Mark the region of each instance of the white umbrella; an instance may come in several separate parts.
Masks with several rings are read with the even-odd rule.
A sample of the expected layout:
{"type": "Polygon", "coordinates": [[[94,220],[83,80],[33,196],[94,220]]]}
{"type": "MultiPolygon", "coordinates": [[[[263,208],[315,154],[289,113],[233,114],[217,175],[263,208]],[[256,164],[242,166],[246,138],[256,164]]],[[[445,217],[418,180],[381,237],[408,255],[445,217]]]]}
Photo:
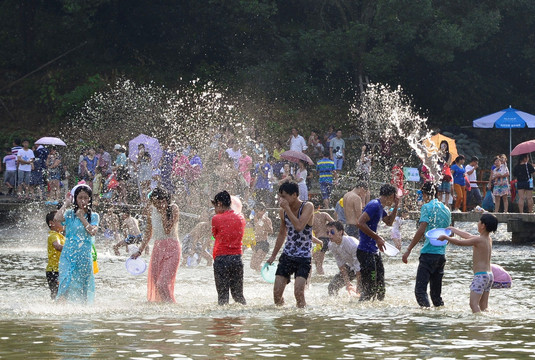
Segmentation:
{"type": "Polygon", "coordinates": [[[41,138],[35,142],[35,144],[44,145],[49,145],[66,146],[65,141],[64,143],[61,139],[54,137],[43,137],[41,138]]]}

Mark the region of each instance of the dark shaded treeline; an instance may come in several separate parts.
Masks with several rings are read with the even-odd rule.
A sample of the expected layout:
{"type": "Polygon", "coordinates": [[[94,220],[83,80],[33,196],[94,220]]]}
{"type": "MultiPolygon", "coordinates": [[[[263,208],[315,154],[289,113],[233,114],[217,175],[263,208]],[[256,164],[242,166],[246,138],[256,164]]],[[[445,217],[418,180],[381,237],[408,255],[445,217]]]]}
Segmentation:
{"type": "Polygon", "coordinates": [[[1,122],[34,123],[41,126],[51,122],[59,124],[93,93],[122,76],[143,82],[151,81],[171,87],[192,79],[211,80],[235,94],[241,93],[278,108],[286,120],[295,116],[300,121],[309,117],[341,124],[361,79],[392,84],[400,84],[436,126],[469,125],[472,119],[511,105],[529,112],[535,112],[534,82],[535,78],[535,2],[528,0],[437,1],[427,0],[131,0],[5,0],[0,2],[0,86],[0,99],[6,104],[0,108],[1,122]],[[44,69],[9,87],[12,82],[50,60],[80,45],[84,45],[44,69]]]}

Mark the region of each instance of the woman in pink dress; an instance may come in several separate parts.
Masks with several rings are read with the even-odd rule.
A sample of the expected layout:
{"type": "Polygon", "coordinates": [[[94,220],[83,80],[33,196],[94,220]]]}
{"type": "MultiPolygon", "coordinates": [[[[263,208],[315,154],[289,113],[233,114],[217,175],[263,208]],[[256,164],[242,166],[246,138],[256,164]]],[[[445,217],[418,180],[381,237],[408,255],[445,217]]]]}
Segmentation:
{"type": "Polygon", "coordinates": [[[181,252],[181,248],[178,237],[178,229],[179,213],[178,206],[171,202],[169,194],[162,188],[157,187],[151,193],[149,197],[150,203],[146,210],[147,224],[143,241],[139,248],[138,252],[132,255],[134,259],[141,255],[143,251],[148,244],[150,239],[154,239],[154,247],[149,265],[147,289],[147,298],[149,302],[176,302],[174,295],[174,286],[177,270],[180,262],[181,252]]]}

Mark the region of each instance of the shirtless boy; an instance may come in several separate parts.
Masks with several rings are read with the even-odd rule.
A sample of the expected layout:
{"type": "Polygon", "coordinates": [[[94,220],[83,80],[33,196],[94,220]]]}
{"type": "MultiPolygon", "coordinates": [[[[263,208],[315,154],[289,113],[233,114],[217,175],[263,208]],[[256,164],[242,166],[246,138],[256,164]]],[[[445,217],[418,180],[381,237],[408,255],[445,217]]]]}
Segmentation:
{"type": "Polygon", "coordinates": [[[269,251],[269,247],[268,236],[273,233],[272,221],[267,214],[265,203],[259,202],[255,204],[254,229],[256,244],[253,249],[254,252],[251,258],[250,265],[251,269],[257,271],[261,271],[261,264],[269,251]]]}
{"type": "Polygon", "coordinates": [[[470,306],[473,313],[484,311],[488,308],[488,301],[491,288],[493,284],[493,275],[491,267],[492,240],[489,233],[497,231],[498,219],[492,214],[486,213],[481,216],[478,227],[479,236],[468,233],[453,227],[447,228],[452,230],[453,234],[459,235],[462,239],[455,238],[444,235],[439,236],[438,240],[447,240],[453,244],[461,246],[473,246],[473,267],[474,277],[470,287],[470,306]]]}
{"type": "Polygon", "coordinates": [[[279,233],[271,256],[266,262],[273,263],[281,247],[285,243],[283,253],[279,259],[273,291],[275,304],[279,306],[284,305],[284,299],[283,294],[286,286],[290,281],[292,274],[295,274],[294,293],[298,307],[302,308],[306,306],[305,295],[305,291],[306,281],[311,270],[312,234],[313,216],[314,207],[312,203],[302,201],[298,198],[299,194],[299,187],[295,182],[289,181],[280,185],[279,190],[279,201],[280,209],[279,214],[281,223],[279,233]]]}
{"type": "Polygon", "coordinates": [[[316,266],[316,270],[318,274],[323,275],[324,273],[323,264],[326,253],[328,249],[329,237],[327,231],[327,223],[335,221],[328,213],[320,211],[320,202],[316,199],[313,203],[315,208],[314,215],[314,219],[312,228],[314,232],[316,238],[322,241],[322,245],[321,250],[317,251],[312,254],[313,259],[316,266]]]}
{"type": "MultiPolygon", "coordinates": [[[[138,220],[132,217],[128,209],[123,209],[123,212],[121,213],[122,227],[126,236],[124,240],[121,240],[115,244],[113,248],[116,255],[120,255],[119,251],[119,247],[123,245],[128,249],[128,245],[136,245],[141,243],[143,239],[139,226],[138,220]]],[[[149,250],[148,245],[145,249],[145,253],[149,255],[149,250]]]]}
{"type": "Polygon", "coordinates": [[[349,236],[359,239],[359,230],[357,224],[360,217],[362,213],[363,205],[363,198],[365,200],[368,189],[367,183],[363,181],[359,181],[354,188],[354,189],[346,193],[343,197],[343,205],[345,217],[346,224],[345,229],[345,233],[349,236]]]}

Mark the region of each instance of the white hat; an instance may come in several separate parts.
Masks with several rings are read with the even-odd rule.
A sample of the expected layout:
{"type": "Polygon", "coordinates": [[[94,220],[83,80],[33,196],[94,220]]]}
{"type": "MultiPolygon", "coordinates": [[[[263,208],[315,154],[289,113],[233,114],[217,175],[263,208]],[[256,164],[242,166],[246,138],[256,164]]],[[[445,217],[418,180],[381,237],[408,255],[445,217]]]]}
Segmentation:
{"type": "Polygon", "coordinates": [[[115,144],[114,146],[114,150],[120,150],[121,149],[121,145],[119,144],[115,144]]]}
{"type": "Polygon", "coordinates": [[[75,191],[78,189],[76,188],[82,187],[86,187],[90,190],[92,190],[90,186],[86,184],[77,184],[77,185],[73,187],[70,193],[73,198],[75,193],[75,191]]]}

